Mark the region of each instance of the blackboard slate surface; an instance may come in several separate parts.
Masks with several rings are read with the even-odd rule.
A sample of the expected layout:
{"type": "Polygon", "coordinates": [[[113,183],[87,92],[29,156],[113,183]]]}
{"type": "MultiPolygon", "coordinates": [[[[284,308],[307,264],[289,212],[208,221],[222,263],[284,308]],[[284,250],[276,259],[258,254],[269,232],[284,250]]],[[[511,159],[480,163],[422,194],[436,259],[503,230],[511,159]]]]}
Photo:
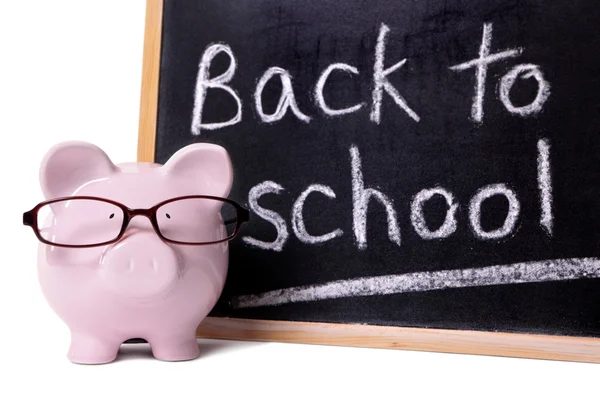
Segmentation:
{"type": "MultiPolygon", "coordinates": [[[[259,197],[260,206],[278,213],[285,221],[289,235],[281,251],[265,250],[244,242],[244,236],[270,242],[277,237],[275,226],[256,214],[231,245],[230,271],[224,293],[211,315],[220,317],[550,334],[554,335],[600,337],[600,281],[590,264],[578,279],[494,285],[293,302],[270,306],[238,308],[240,296],[365,277],[476,268],[547,260],[597,258],[600,250],[600,39],[600,10],[595,0],[579,0],[543,2],[531,0],[432,1],[370,1],[164,0],[163,11],[155,161],[163,163],[179,148],[196,141],[220,144],[230,152],[236,175],[230,197],[248,207],[251,188],[270,180],[284,189],[259,197]],[[191,126],[199,61],[207,47],[218,42],[230,46],[238,65],[228,85],[236,91],[242,103],[241,122],[193,136],[191,126]],[[502,239],[479,239],[469,223],[469,202],[483,186],[503,183],[515,192],[520,208],[514,229],[502,239]],[[427,240],[418,235],[411,221],[411,204],[418,191],[439,186],[452,193],[457,204],[455,231],[446,238],[427,240]],[[257,82],[267,69],[276,66],[289,71],[297,106],[311,121],[301,122],[289,108],[281,121],[263,123],[253,101],[257,82]],[[521,64],[535,64],[550,88],[539,112],[525,116],[510,112],[498,94],[511,71],[521,64]],[[351,147],[358,151],[365,188],[377,189],[392,201],[400,234],[400,245],[388,238],[387,212],[374,197],[367,208],[366,248],[360,249],[354,234],[351,147]],[[418,122],[383,89],[379,123],[372,121],[375,57],[383,23],[386,27],[384,70],[406,58],[406,63],[385,77],[418,116],[418,122]],[[343,234],[319,245],[300,242],[292,228],[292,208],[299,195],[311,184],[328,185],[337,198],[314,192],[306,199],[303,213],[307,231],[318,236],[341,228],[343,234]],[[460,70],[450,68],[479,58],[485,29],[489,29],[489,55],[513,50],[513,54],[488,64],[480,122],[473,112],[477,66],[460,70]],[[344,115],[326,116],[313,97],[314,88],[323,71],[334,62],[354,66],[358,74],[337,70],[331,74],[324,90],[324,101],[335,110],[365,102],[361,109],[344,115]],[[538,163],[540,143],[549,145],[552,233],[541,223],[542,205],[538,163]]],[[[204,123],[229,121],[238,109],[232,95],[213,87],[207,91],[202,118],[204,123]]],[[[503,226],[510,202],[501,195],[482,202],[481,228],[488,232],[503,226]]],[[[515,108],[533,103],[539,86],[534,76],[517,76],[508,97],[515,108]]],[[[447,207],[442,196],[435,196],[422,207],[430,232],[444,223],[447,207]]],[[[262,103],[266,114],[274,113],[283,88],[277,75],[263,88],[262,103]]],[[[210,65],[211,78],[226,71],[231,60],[221,52],[210,65]]]]}

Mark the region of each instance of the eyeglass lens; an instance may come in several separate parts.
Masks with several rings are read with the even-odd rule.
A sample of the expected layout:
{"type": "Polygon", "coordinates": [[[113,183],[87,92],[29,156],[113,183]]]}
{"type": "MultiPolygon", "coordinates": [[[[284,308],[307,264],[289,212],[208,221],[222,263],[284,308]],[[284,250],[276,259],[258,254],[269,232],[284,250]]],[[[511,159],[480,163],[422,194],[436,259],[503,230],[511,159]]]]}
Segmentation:
{"type": "Polygon", "coordinates": [[[229,203],[218,200],[199,198],[188,198],[167,203],[158,208],[157,216],[158,229],[163,236],[170,240],[189,243],[206,243],[224,240],[234,234],[237,220],[237,212],[235,207],[229,203]]]}
{"type": "Polygon", "coordinates": [[[87,245],[106,242],[115,239],[120,232],[125,217],[122,209],[110,203],[94,200],[77,199],[55,202],[44,206],[39,210],[37,223],[39,231],[42,237],[49,242],[61,245],[87,245]]]}

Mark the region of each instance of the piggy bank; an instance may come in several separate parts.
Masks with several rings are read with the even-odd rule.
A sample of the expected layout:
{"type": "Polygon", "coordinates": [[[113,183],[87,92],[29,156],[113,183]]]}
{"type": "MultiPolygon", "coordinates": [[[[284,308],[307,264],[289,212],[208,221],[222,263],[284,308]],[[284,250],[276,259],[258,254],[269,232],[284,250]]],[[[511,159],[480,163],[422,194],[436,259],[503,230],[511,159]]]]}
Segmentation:
{"type": "Polygon", "coordinates": [[[40,170],[40,183],[45,200],[23,215],[23,223],[31,227],[39,240],[38,257],[38,276],[42,291],[49,304],[70,329],[71,341],[67,356],[73,363],[96,364],[110,362],[115,359],[122,343],[132,339],[143,339],[149,343],[155,358],[168,361],[189,360],[200,356],[195,331],[221,295],[228,269],[228,242],[236,236],[241,224],[248,220],[248,210],[226,198],[232,186],[233,172],[228,152],[220,146],[203,143],[192,144],[177,151],[164,165],[153,163],[132,163],[114,164],[103,150],[92,144],[80,142],[66,142],[54,146],[43,159],[40,170]]]}

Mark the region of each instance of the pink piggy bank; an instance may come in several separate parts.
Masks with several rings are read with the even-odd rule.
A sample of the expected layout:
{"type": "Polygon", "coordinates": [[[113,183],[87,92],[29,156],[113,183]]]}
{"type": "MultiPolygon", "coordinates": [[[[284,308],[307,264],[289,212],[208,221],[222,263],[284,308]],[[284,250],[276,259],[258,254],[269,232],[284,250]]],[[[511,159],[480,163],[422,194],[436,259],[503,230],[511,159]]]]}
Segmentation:
{"type": "Polygon", "coordinates": [[[38,273],[43,294],[50,305],[71,330],[71,341],[67,357],[74,363],[94,364],[111,362],[116,358],[121,344],[129,339],[140,338],[149,342],[155,358],[170,361],[194,359],[200,355],[195,335],[197,327],[214,306],[222,291],[228,270],[228,241],[236,236],[242,223],[248,221],[248,210],[225,198],[231,189],[233,176],[231,161],[225,149],[213,144],[193,144],[179,150],[163,165],[152,163],[131,163],[115,165],[101,149],[89,143],[67,142],[53,147],[44,158],[40,170],[41,187],[46,200],[22,215],[24,224],[31,227],[39,240],[38,273]]]}

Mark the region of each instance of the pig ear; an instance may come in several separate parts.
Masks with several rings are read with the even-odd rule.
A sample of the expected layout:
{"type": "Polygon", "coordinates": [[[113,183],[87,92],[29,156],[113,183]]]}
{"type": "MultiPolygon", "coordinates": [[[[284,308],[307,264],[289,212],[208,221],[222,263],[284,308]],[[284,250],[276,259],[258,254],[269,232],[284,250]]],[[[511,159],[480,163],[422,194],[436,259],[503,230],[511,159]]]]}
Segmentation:
{"type": "Polygon", "coordinates": [[[103,150],[93,144],[75,141],[71,141],[55,145],[50,149],[42,161],[40,168],[40,183],[42,191],[46,199],[71,195],[84,184],[90,181],[106,177],[118,170],[103,150]]]}
{"type": "Polygon", "coordinates": [[[206,143],[196,143],[185,147],[177,151],[163,166],[166,174],[176,176],[184,177],[190,180],[191,186],[199,194],[212,195],[222,197],[226,197],[229,193],[231,189],[233,181],[233,170],[231,160],[227,151],[222,147],[218,145],[206,143]]]}

